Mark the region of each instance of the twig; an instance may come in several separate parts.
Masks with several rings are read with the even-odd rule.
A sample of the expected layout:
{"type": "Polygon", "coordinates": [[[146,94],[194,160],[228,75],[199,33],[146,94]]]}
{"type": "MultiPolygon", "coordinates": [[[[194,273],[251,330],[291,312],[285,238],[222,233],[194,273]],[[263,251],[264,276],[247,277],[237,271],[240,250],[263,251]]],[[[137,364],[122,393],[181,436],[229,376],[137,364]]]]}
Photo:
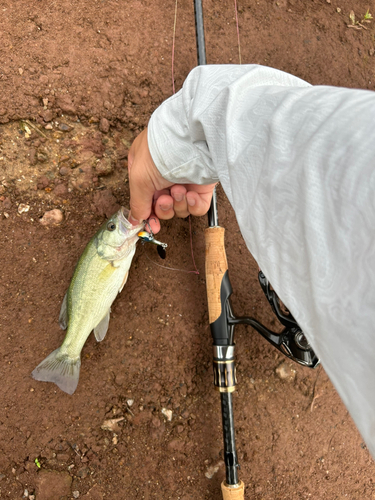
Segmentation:
{"type": "Polygon", "coordinates": [[[25,123],[35,130],[35,131],[43,137],[47,139],[49,138],[35,125],[28,120],[21,120],[25,123]]]}

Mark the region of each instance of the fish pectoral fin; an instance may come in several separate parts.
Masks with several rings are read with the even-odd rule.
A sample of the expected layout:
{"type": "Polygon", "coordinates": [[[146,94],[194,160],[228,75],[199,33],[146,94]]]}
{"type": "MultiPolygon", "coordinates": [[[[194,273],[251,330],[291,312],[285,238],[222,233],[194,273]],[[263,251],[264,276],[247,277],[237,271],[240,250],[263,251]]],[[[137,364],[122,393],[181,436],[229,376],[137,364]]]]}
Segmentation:
{"type": "Polygon", "coordinates": [[[59,324],[61,328],[61,329],[66,330],[68,325],[68,312],[67,305],[68,301],[67,298],[68,292],[66,292],[62,303],[60,312],[59,317],[59,324]]]}
{"type": "Polygon", "coordinates": [[[103,340],[107,332],[109,324],[110,315],[111,309],[109,309],[107,313],[104,317],[94,329],[94,334],[97,341],[99,342],[103,340]]]}
{"type": "Polygon", "coordinates": [[[119,294],[121,292],[127,281],[128,277],[129,271],[125,274],[123,281],[119,290],[119,294]]]}

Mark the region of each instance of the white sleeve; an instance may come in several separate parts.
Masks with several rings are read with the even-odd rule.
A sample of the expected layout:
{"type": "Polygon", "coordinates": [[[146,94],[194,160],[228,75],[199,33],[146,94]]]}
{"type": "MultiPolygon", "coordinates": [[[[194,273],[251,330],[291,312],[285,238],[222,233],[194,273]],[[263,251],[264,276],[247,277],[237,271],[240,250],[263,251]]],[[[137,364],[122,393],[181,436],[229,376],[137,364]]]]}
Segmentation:
{"type": "Polygon", "coordinates": [[[148,136],[152,157],[163,176],[175,183],[206,183],[220,181],[234,209],[243,236],[249,249],[281,299],[289,309],[303,330],[344,402],[375,458],[375,92],[331,87],[314,87],[290,75],[268,68],[251,65],[247,66],[200,66],[190,73],[181,91],[160,106],[150,120],[148,136]]]}

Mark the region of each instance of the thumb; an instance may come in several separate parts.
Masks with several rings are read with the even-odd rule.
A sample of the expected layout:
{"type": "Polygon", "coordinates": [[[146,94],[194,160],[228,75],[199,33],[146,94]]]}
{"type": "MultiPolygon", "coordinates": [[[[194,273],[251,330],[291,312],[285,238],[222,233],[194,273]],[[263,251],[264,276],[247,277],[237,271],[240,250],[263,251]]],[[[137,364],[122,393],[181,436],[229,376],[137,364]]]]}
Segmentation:
{"type": "Polygon", "coordinates": [[[151,180],[147,177],[139,177],[137,170],[133,169],[129,170],[130,203],[130,221],[132,224],[136,224],[141,221],[148,219],[150,217],[152,210],[153,198],[155,189],[151,180]]]}

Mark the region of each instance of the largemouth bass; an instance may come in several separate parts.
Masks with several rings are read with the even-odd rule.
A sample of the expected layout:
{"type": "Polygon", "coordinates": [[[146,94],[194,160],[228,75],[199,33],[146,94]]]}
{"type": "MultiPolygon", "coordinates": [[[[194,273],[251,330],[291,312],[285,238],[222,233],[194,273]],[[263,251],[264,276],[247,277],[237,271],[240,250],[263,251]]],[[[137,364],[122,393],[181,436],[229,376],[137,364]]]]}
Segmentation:
{"type": "Polygon", "coordinates": [[[92,330],[97,341],[102,341],[106,334],[109,322],[111,305],[126,283],[130,266],[135,252],[138,232],[145,227],[143,223],[133,227],[127,219],[129,211],[123,207],[104,223],[88,244],[79,260],[69,287],[62,304],[59,319],[59,323],[62,329],[68,329],[65,338],[61,346],[53,352],[33,370],[32,375],[35,380],[53,382],[61,389],[69,394],[73,394],[78,384],[81,361],[80,356],[83,347],[92,330]]]}

